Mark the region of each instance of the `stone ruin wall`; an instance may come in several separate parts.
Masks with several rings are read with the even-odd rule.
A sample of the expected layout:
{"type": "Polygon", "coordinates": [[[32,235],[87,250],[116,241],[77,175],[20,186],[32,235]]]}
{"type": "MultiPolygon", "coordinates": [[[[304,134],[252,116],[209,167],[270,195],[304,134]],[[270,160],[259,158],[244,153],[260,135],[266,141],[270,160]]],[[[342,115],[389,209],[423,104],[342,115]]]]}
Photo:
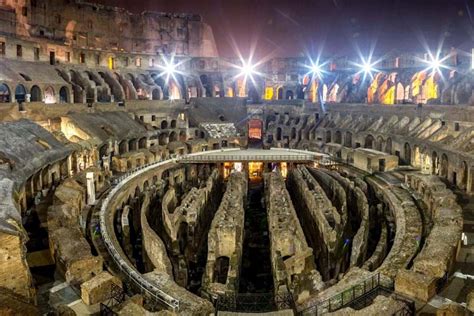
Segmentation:
{"type": "Polygon", "coordinates": [[[244,232],[244,218],[247,193],[247,174],[236,172],[230,175],[224,195],[212,222],[208,237],[208,252],[206,269],[203,278],[203,293],[213,294],[238,293],[239,289],[239,283],[240,269],[242,257],[244,232]],[[220,272],[216,266],[219,262],[216,261],[222,257],[226,257],[229,261],[226,273],[226,279],[224,283],[220,283],[216,274],[220,272]]]}
{"type": "Polygon", "coordinates": [[[267,215],[269,227],[272,269],[274,281],[275,294],[279,294],[292,293],[296,301],[300,302],[308,298],[314,290],[319,288],[321,283],[321,276],[315,267],[312,249],[308,245],[294,208],[289,194],[285,186],[284,180],[280,174],[274,173],[264,173],[265,193],[265,197],[267,208],[267,215]]]}

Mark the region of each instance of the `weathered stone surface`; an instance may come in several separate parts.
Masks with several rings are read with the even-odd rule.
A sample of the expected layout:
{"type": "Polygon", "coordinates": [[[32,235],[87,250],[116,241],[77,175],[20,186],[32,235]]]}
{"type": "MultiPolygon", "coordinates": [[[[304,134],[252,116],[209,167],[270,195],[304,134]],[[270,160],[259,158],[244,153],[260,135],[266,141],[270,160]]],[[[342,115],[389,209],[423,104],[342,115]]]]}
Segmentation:
{"type": "Polygon", "coordinates": [[[247,193],[247,181],[246,176],[242,173],[233,173],[229,178],[224,196],[211,224],[211,228],[208,235],[208,252],[206,268],[203,278],[203,291],[212,294],[237,293],[239,290],[239,274],[241,266],[244,229],[244,219],[245,205],[247,193]],[[223,267],[220,266],[224,260],[228,260],[228,267],[223,267]]]}
{"type": "Polygon", "coordinates": [[[436,280],[432,275],[431,277],[420,273],[409,270],[402,270],[398,272],[395,281],[395,291],[405,296],[410,297],[425,302],[429,301],[436,293],[436,280]]]}
{"type": "Polygon", "coordinates": [[[368,316],[389,315],[393,315],[400,311],[401,309],[405,307],[405,303],[401,301],[388,297],[380,295],[375,298],[372,304],[364,308],[359,310],[355,310],[351,308],[344,308],[335,312],[326,314],[329,316],[368,316]]]}
{"type": "Polygon", "coordinates": [[[32,303],[28,303],[23,296],[4,288],[0,288],[0,315],[4,316],[25,315],[40,315],[38,308],[32,303]]]}
{"type": "Polygon", "coordinates": [[[0,286],[6,288],[19,295],[24,297],[28,300],[33,300],[35,294],[35,290],[32,286],[32,277],[26,261],[26,251],[23,240],[24,236],[20,235],[13,235],[0,232],[0,286]]]}
{"type": "Polygon", "coordinates": [[[208,301],[204,299],[193,294],[182,287],[175,283],[171,276],[166,274],[158,271],[147,273],[143,276],[155,284],[160,288],[166,293],[173,293],[174,296],[179,297],[180,301],[180,308],[178,314],[181,315],[208,315],[214,312],[214,308],[212,304],[208,301]]]}
{"type": "Polygon", "coordinates": [[[274,281],[275,293],[284,293],[291,292],[294,296],[297,302],[300,303],[310,297],[313,292],[321,287],[321,277],[315,268],[314,260],[312,250],[307,244],[304,234],[299,222],[289,194],[285,187],[284,180],[279,173],[268,173],[264,175],[265,189],[265,198],[267,205],[267,215],[269,226],[272,268],[274,281]]]}
{"type": "Polygon", "coordinates": [[[458,304],[454,303],[449,303],[451,304],[446,304],[440,307],[436,312],[436,316],[467,316],[468,314],[464,307],[458,304]]]}
{"type": "Polygon", "coordinates": [[[79,284],[88,280],[101,273],[102,271],[103,259],[99,256],[95,256],[91,255],[90,245],[87,242],[82,235],[81,231],[77,228],[69,228],[63,227],[49,233],[50,247],[51,253],[55,259],[59,269],[64,273],[64,276],[68,282],[75,284],[79,284]]]}
{"type": "Polygon", "coordinates": [[[474,313],[474,290],[472,290],[467,296],[466,302],[468,310],[474,313]]]}
{"type": "Polygon", "coordinates": [[[112,290],[113,287],[117,287],[121,288],[122,284],[121,280],[115,276],[113,276],[109,273],[104,271],[87,281],[81,284],[81,297],[85,304],[89,305],[93,305],[104,301],[111,298],[112,290]]]}

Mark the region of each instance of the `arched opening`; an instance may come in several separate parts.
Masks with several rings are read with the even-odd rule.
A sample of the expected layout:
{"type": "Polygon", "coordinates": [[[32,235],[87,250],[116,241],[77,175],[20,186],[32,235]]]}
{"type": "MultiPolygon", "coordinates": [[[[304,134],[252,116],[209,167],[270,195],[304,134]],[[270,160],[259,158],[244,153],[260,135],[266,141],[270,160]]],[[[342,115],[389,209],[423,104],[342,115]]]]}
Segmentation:
{"type": "Polygon", "coordinates": [[[181,142],[185,142],[187,138],[186,136],[186,132],[184,131],[180,131],[179,135],[179,139],[181,142]]]}
{"type": "Polygon", "coordinates": [[[31,88],[30,92],[31,98],[30,96],[30,101],[33,102],[40,102],[42,101],[42,97],[41,90],[37,85],[35,85],[31,88]]]}
{"type": "Polygon", "coordinates": [[[326,141],[324,142],[328,143],[331,143],[332,139],[331,135],[331,131],[327,130],[329,131],[326,131],[326,141]]]}
{"type": "Polygon", "coordinates": [[[177,127],[177,121],[176,120],[172,120],[170,125],[173,129],[177,127]]]}
{"type": "Polygon", "coordinates": [[[121,155],[126,153],[127,151],[128,146],[127,146],[128,144],[126,140],[122,140],[119,144],[119,154],[121,155]]]}
{"type": "Polygon", "coordinates": [[[437,153],[438,152],[433,151],[432,156],[431,162],[432,164],[432,170],[431,170],[433,175],[438,175],[439,173],[439,159],[437,153]]]}
{"type": "Polygon", "coordinates": [[[381,151],[383,151],[383,145],[384,141],[382,137],[380,136],[378,136],[377,139],[376,146],[376,150],[381,151]]]}
{"type": "Polygon", "coordinates": [[[258,103],[260,99],[259,93],[258,93],[256,88],[252,83],[249,88],[248,95],[248,99],[250,99],[252,103],[258,103]]]}
{"type": "Polygon", "coordinates": [[[281,87],[280,86],[277,90],[277,98],[278,100],[282,100],[283,98],[283,88],[281,87]]]}
{"type": "Polygon", "coordinates": [[[442,154],[441,158],[440,175],[441,177],[448,178],[448,166],[449,166],[448,162],[448,158],[446,154],[442,154]]]}
{"type": "Polygon", "coordinates": [[[5,84],[0,84],[0,103],[6,103],[11,102],[10,90],[8,86],[5,84]]]}
{"type": "Polygon", "coordinates": [[[177,133],[173,131],[173,132],[170,133],[169,138],[169,142],[172,142],[177,141],[177,133]]]}
{"type": "Polygon", "coordinates": [[[217,258],[214,264],[213,283],[218,283],[225,284],[227,283],[227,279],[230,261],[228,257],[222,256],[217,258]]]}
{"type": "Polygon", "coordinates": [[[373,149],[374,143],[374,137],[371,135],[367,135],[366,139],[365,137],[365,142],[364,147],[366,148],[373,149]]]}
{"type": "Polygon", "coordinates": [[[411,165],[411,148],[409,144],[410,143],[405,143],[404,146],[404,163],[407,165],[411,165]]]}
{"type": "Polygon", "coordinates": [[[294,95],[293,91],[289,90],[287,90],[285,94],[285,99],[290,100],[294,99],[294,95]]]}
{"type": "Polygon", "coordinates": [[[163,120],[160,125],[161,129],[167,129],[168,127],[168,122],[165,120],[163,120]]]}
{"type": "Polygon", "coordinates": [[[335,134],[335,138],[334,142],[338,144],[342,144],[342,133],[340,131],[336,131],[335,134]]]}
{"type": "Polygon", "coordinates": [[[206,97],[212,97],[212,88],[209,82],[208,76],[206,75],[201,75],[200,78],[202,85],[204,89],[205,94],[203,95],[206,97]]]}
{"type": "Polygon", "coordinates": [[[45,89],[44,94],[44,102],[47,104],[51,104],[56,103],[56,98],[54,90],[51,86],[49,86],[45,89]]]}
{"type": "Polygon", "coordinates": [[[142,137],[144,138],[140,138],[139,143],[139,149],[142,149],[147,148],[147,141],[146,137],[142,137]]]}
{"type": "Polygon", "coordinates": [[[294,126],[291,130],[291,139],[295,139],[296,137],[296,129],[294,126]]]}
{"type": "Polygon", "coordinates": [[[344,145],[347,147],[351,148],[352,146],[352,133],[347,131],[345,134],[345,141],[344,145]]]}
{"type": "Polygon", "coordinates": [[[387,137],[385,148],[385,152],[389,154],[392,154],[392,141],[390,137],[388,139],[387,137]]]}
{"type": "Polygon", "coordinates": [[[180,254],[184,254],[185,250],[187,246],[188,238],[188,224],[185,222],[181,222],[179,226],[179,229],[177,235],[179,250],[180,254]]]}
{"type": "Polygon", "coordinates": [[[129,148],[128,146],[129,151],[136,151],[138,148],[138,143],[136,139],[132,139],[130,140],[129,141],[129,148]]]}
{"type": "Polygon", "coordinates": [[[162,133],[161,135],[160,133],[158,140],[159,138],[159,145],[166,145],[168,142],[168,137],[166,133],[162,133]]]}
{"type": "Polygon", "coordinates": [[[152,92],[152,100],[160,100],[161,98],[160,94],[160,90],[157,88],[155,89],[153,89],[152,92]]]}
{"type": "Polygon", "coordinates": [[[278,126],[276,136],[276,140],[280,141],[281,139],[282,141],[282,129],[279,127],[278,126]]]}
{"type": "Polygon", "coordinates": [[[467,189],[468,177],[468,167],[466,161],[462,161],[461,166],[461,178],[459,182],[459,184],[460,188],[465,189],[467,189]]]}
{"type": "Polygon", "coordinates": [[[18,103],[22,103],[26,101],[26,91],[25,87],[21,84],[20,84],[16,86],[15,91],[15,99],[18,103]]]}

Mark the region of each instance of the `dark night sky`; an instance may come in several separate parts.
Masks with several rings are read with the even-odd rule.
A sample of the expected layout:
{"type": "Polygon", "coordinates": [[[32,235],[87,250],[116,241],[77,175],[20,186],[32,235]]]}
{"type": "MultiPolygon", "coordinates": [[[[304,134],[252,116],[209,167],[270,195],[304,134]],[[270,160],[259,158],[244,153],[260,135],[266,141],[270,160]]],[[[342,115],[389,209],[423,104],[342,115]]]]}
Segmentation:
{"type": "Polygon", "coordinates": [[[124,7],[134,12],[140,12],[144,10],[196,13],[202,15],[205,21],[212,26],[220,55],[225,56],[235,55],[232,44],[232,37],[245,57],[253,43],[257,43],[256,54],[258,58],[268,54],[275,56],[299,56],[306,52],[313,55],[323,47],[323,56],[342,55],[356,56],[355,47],[359,47],[364,54],[375,44],[375,54],[383,54],[393,50],[406,51],[422,51],[421,41],[424,37],[431,48],[435,49],[440,39],[444,38],[444,48],[456,47],[467,50],[474,46],[474,0],[288,0],[102,0],[97,0],[98,3],[124,7]]]}

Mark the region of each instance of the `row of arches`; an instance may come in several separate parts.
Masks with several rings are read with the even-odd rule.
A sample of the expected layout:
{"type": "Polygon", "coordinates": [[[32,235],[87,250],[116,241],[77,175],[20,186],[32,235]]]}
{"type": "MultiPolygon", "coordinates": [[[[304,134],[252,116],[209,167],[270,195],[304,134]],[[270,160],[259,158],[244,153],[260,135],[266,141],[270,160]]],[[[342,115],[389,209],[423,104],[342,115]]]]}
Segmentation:
{"type": "Polygon", "coordinates": [[[466,160],[459,160],[451,156],[446,152],[441,152],[436,149],[430,150],[426,145],[412,144],[406,141],[398,144],[394,154],[393,150],[393,141],[391,137],[384,137],[381,135],[376,135],[368,134],[363,137],[361,143],[353,144],[353,133],[350,131],[343,132],[339,130],[332,131],[326,129],[325,136],[325,142],[330,143],[331,141],[352,148],[362,146],[369,149],[373,149],[393,155],[397,155],[403,164],[410,165],[420,169],[424,173],[439,176],[462,189],[467,190],[470,192],[474,191],[474,167],[470,168],[466,160]]]}
{"type": "Polygon", "coordinates": [[[59,103],[69,103],[69,90],[67,86],[62,86],[59,90],[58,96],[52,86],[48,86],[43,90],[37,85],[33,85],[29,92],[23,84],[19,84],[15,87],[14,94],[14,99],[11,91],[12,91],[6,83],[2,83],[0,86],[0,103],[7,103],[15,101],[19,103],[28,102],[43,102],[47,104],[57,103],[58,100],[57,97],[59,98],[59,103]]]}

